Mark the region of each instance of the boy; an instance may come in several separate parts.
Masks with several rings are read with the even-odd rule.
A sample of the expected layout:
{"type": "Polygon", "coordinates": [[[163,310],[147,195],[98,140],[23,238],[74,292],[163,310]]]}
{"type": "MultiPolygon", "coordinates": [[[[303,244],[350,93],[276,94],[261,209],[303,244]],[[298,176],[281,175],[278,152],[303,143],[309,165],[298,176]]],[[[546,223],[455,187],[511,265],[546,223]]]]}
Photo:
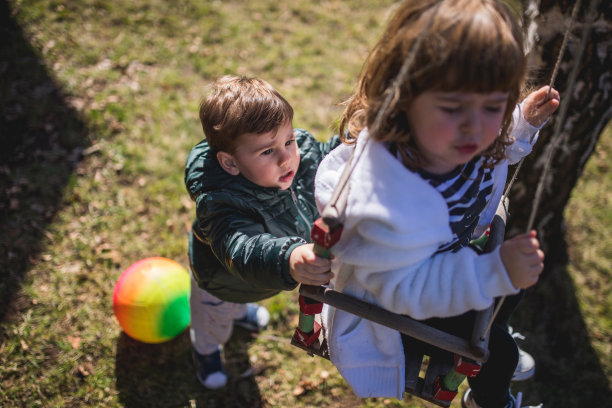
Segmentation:
{"type": "Polygon", "coordinates": [[[320,285],[331,280],[330,261],[314,255],[312,244],[308,244],[311,226],[318,215],[314,199],[313,185],[316,169],[323,156],[340,142],[336,136],[326,143],[319,143],[305,130],[292,128],[293,108],[268,82],[255,78],[225,76],[213,84],[212,91],[200,105],[200,118],[206,139],[195,146],[188,156],[185,172],[185,183],[190,196],[196,202],[196,216],[189,242],[189,254],[192,277],[191,308],[191,337],[198,380],[208,389],[222,388],[228,380],[219,354],[222,346],[230,337],[234,323],[255,331],[263,329],[269,320],[269,314],[264,307],[250,303],[271,297],[283,290],[292,290],[300,283],[320,285]]]}

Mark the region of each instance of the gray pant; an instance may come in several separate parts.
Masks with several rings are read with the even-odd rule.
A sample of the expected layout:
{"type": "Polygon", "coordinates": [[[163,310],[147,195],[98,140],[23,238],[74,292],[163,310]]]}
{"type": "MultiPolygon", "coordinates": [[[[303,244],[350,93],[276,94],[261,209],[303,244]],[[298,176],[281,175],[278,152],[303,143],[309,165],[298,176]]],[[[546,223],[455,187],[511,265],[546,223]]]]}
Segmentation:
{"type": "Polygon", "coordinates": [[[247,305],[223,301],[209,293],[199,287],[191,274],[191,292],[190,299],[191,321],[191,327],[190,332],[192,345],[199,354],[209,354],[215,352],[224,344],[228,341],[232,333],[234,319],[240,319],[246,315],[247,305]]]}

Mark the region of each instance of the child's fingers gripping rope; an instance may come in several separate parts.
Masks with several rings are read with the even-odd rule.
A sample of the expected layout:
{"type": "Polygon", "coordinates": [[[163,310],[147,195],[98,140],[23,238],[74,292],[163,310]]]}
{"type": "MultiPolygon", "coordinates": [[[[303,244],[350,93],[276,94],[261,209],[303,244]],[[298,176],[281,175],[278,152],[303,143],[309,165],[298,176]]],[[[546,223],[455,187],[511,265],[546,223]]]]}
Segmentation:
{"type": "Polygon", "coordinates": [[[500,248],[500,255],[512,284],[519,289],[524,289],[534,285],[538,280],[543,268],[544,253],[541,249],[535,231],[522,234],[504,242],[500,248]]]}
{"type": "Polygon", "coordinates": [[[316,255],[313,250],[313,244],[307,244],[296,247],[290,256],[290,273],[296,282],[311,285],[322,285],[328,283],[333,277],[333,273],[330,271],[331,267],[331,261],[316,255]]]}

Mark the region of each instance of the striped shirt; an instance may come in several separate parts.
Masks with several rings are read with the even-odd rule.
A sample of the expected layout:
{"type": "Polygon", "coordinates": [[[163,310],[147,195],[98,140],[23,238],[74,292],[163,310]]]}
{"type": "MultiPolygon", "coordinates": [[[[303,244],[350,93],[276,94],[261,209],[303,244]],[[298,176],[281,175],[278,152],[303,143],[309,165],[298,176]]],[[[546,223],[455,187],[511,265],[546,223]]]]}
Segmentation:
{"type": "Polygon", "coordinates": [[[484,158],[477,156],[463,166],[443,175],[435,175],[422,170],[418,170],[418,174],[440,193],[447,203],[450,218],[449,223],[454,236],[452,240],[440,246],[437,252],[451,251],[456,252],[461,248],[469,245],[473,233],[478,223],[480,216],[492,194],[493,184],[492,169],[483,167],[484,158]]]}

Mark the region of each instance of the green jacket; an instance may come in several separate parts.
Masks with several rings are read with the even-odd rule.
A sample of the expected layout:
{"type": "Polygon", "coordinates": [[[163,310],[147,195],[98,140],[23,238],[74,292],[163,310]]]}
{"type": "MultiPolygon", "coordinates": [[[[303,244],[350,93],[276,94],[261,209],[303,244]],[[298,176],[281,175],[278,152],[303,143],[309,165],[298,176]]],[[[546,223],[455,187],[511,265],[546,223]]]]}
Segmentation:
{"type": "Polygon", "coordinates": [[[193,275],[200,287],[222,300],[238,303],[252,302],[271,297],[282,290],[293,290],[298,284],[289,273],[289,255],[296,246],[309,242],[311,225],[319,217],[314,198],[314,177],[319,163],[330,150],[339,144],[339,139],[336,135],[327,143],[317,142],[311,134],[302,129],[294,129],[301,156],[299,168],[290,189],[282,191],[277,188],[260,187],[241,176],[232,176],[223,170],[204,139],[192,149],[187,159],[185,173],[185,183],[190,196],[196,202],[196,216],[189,242],[189,256],[193,275]]]}

